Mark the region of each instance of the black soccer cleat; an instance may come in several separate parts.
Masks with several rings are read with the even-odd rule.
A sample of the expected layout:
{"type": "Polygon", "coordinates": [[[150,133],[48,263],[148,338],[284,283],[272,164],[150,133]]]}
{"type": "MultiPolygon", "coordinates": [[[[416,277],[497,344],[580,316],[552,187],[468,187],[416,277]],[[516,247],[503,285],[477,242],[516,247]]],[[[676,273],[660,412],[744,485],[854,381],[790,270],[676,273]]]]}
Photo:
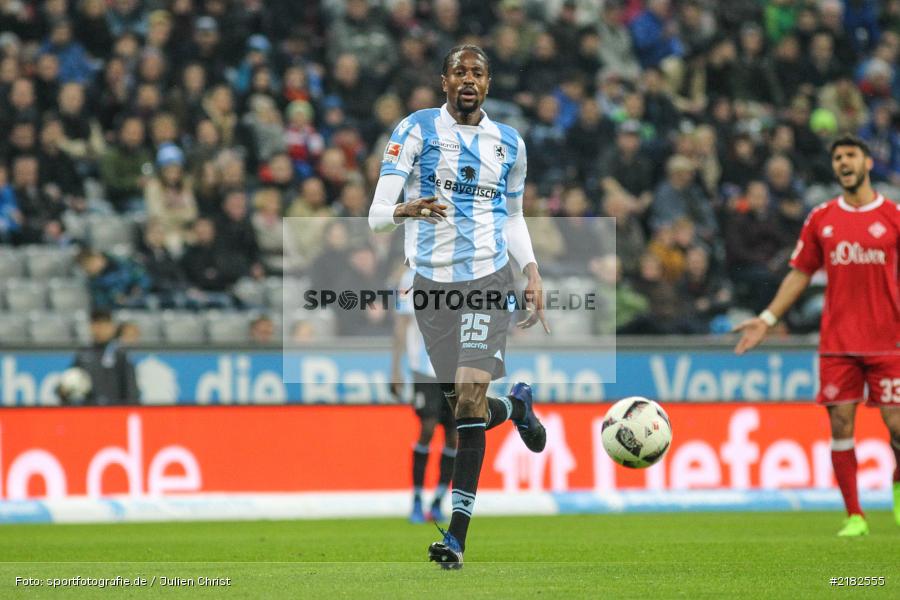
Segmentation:
{"type": "Polygon", "coordinates": [[[523,403],[525,410],[525,416],[520,420],[514,422],[521,439],[529,450],[536,453],[542,452],[546,444],[546,431],[533,410],[532,388],[527,383],[519,382],[514,384],[508,396],[523,403]]]}
{"type": "Polygon", "coordinates": [[[463,565],[463,552],[457,539],[447,531],[436,525],[443,536],[443,540],[439,542],[435,542],[430,545],[428,549],[429,560],[438,563],[442,569],[461,569],[463,565]]]}

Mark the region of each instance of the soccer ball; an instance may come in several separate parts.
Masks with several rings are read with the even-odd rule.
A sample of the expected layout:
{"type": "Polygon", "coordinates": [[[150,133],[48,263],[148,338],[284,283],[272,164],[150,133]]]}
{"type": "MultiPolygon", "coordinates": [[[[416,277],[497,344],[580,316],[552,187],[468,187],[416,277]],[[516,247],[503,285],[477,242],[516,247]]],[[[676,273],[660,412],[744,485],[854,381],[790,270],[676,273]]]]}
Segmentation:
{"type": "Polygon", "coordinates": [[[669,448],[672,438],[672,430],[668,416],[659,404],[646,398],[634,396],[617,401],[607,412],[602,423],[602,441],[605,451],[616,462],[628,468],[646,468],[658,462],[669,448]]]}
{"type": "Polygon", "coordinates": [[[92,387],[92,383],[90,375],[85,369],[78,367],[73,367],[66,370],[61,374],[57,390],[61,397],[67,401],[83,401],[91,391],[92,387]]]}

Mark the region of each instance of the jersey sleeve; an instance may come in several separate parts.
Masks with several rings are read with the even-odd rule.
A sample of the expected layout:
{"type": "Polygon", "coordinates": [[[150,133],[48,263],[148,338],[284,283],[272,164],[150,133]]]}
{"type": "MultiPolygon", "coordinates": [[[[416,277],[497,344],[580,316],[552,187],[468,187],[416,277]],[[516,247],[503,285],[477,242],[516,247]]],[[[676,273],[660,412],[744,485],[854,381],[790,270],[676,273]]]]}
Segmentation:
{"type": "Polygon", "coordinates": [[[791,255],[790,266],[795,269],[811,275],[820,269],[823,264],[823,253],[817,230],[817,212],[812,212],[805,222],[794,250],[791,255]]]}
{"type": "Polygon", "coordinates": [[[421,152],[423,145],[423,139],[420,126],[417,122],[414,115],[410,115],[401,121],[394,130],[385,148],[381,166],[380,175],[397,174],[405,178],[409,175],[421,152]]]}
{"type": "Polygon", "coordinates": [[[514,164],[512,166],[508,175],[507,186],[507,198],[513,198],[521,197],[524,191],[525,182],[527,171],[527,157],[525,144],[521,137],[517,135],[518,147],[514,164]]]}

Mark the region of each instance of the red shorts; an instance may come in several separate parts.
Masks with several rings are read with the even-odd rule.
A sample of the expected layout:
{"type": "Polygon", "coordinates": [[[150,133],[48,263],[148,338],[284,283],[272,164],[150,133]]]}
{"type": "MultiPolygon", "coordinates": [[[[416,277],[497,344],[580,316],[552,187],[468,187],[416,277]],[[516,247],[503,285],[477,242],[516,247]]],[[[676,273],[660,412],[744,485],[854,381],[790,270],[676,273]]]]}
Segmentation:
{"type": "Polygon", "coordinates": [[[829,405],[861,402],[865,400],[867,405],[874,406],[891,405],[900,407],[900,355],[827,355],[819,357],[819,376],[820,386],[816,401],[823,405],[829,405]]]}

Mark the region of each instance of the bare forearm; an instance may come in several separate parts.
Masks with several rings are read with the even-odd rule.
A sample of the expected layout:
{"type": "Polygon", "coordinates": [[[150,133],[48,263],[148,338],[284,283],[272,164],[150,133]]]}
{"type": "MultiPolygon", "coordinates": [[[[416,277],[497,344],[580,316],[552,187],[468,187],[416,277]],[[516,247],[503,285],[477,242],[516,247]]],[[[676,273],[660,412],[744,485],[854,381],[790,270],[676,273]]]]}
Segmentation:
{"type": "Polygon", "coordinates": [[[799,270],[793,269],[788,274],[782,282],[775,296],[767,308],[775,317],[780,319],[791,307],[805,290],[809,284],[811,276],[799,270]]]}

